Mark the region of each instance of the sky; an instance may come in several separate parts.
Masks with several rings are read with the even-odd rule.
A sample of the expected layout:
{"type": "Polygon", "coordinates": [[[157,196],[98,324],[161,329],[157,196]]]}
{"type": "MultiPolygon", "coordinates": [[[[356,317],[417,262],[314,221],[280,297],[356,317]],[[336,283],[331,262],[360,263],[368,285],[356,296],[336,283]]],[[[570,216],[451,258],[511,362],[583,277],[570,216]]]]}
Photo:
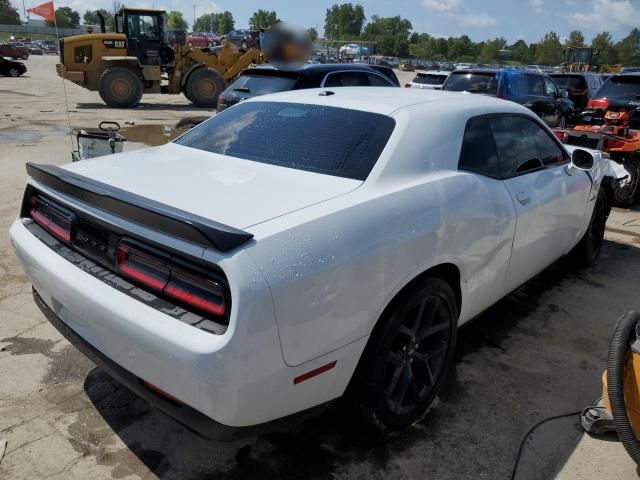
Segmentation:
{"type": "MultiPolygon", "coordinates": [[[[411,21],[414,31],[440,37],[467,35],[476,41],[503,36],[511,43],[521,38],[528,42],[536,42],[552,29],[563,39],[572,30],[581,30],[588,42],[598,32],[609,31],[615,40],[622,38],[634,27],[640,27],[640,0],[392,0],[350,0],[355,4],[362,4],[368,19],[373,15],[386,16],[401,16],[411,21]]],[[[259,9],[275,10],[280,18],[295,25],[316,28],[322,36],[326,9],[336,3],[342,3],[346,0],[126,0],[126,4],[131,7],[151,7],[182,11],[186,20],[192,24],[195,4],[196,15],[227,10],[232,12],[238,28],[246,27],[251,14],[259,9]]],[[[69,6],[83,13],[86,9],[111,8],[113,0],[53,0],[56,7],[69,6]]],[[[25,0],[27,9],[46,0],[25,0]]],[[[22,0],[10,0],[22,12],[22,0]]]]}

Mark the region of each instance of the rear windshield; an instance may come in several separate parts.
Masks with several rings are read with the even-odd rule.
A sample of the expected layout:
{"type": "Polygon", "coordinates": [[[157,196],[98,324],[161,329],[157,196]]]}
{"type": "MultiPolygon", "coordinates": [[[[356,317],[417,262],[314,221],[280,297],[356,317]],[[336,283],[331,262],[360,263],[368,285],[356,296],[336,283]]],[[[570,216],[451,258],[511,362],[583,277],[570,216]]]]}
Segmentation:
{"type": "Polygon", "coordinates": [[[556,85],[561,89],[587,89],[588,87],[584,77],[572,75],[553,75],[552,78],[556,85]]]}
{"type": "Polygon", "coordinates": [[[471,93],[480,93],[497,95],[498,83],[495,72],[478,73],[454,72],[448,78],[443,88],[444,90],[451,91],[467,91],[471,93]]]}
{"type": "Polygon", "coordinates": [[[447,77],[446,75],[427,74],[423,74],[419,73],[413,80],[414,83],[430,85],[441,85],[447,77]]]}
{"type": "Polygon", "coordinates": [[[607,80],[598,92],[597,91],[596,97],[624,98],[625,99],[634,100],[636,96],[640,95],[640,76],[632,75],[634,76],[614,76],[607,80]]]}
{"type": "Polygon", "coordinates": [[[261,95],[291,90],[297,82],[296,78],[272,75],[255,75],[245,74],[240,77],[228,87],[228,90],[240,92],[255,95],[261,95]]]}
{"type": "Polygon", "coordinates": [[[395,120],[385,115],[334,107],[280,102],[245,102],[223,111],[177,139],[174,143],[210,152],[246,160],[359,180],[366,179],[385,146],[395,126],[395,120]]]}

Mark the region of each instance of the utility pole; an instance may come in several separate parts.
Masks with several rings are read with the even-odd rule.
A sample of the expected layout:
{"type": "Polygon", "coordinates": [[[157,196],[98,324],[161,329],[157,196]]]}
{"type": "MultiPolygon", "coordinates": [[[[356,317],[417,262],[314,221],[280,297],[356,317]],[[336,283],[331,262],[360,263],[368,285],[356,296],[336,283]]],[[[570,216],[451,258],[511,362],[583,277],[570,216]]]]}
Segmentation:
{"type": "Polygon", "coordinates": [[[196,18],[196,6],[194,3],[193,8],[193,26],[192,30],[196,29],[195,28],[196,18]]]}

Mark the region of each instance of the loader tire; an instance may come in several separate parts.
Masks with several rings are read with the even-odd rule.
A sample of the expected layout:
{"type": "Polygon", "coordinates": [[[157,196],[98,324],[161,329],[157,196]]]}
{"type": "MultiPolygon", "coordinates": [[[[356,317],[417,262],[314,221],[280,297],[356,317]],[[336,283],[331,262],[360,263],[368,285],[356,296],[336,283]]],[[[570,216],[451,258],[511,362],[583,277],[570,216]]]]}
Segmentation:
{"type": "Polygon", "coordinates": [[[100,77],[99,82],[99,93],[101,98],[109,107],[116,108],[128,108],[138,106],[143,93],[143,85],[139,76],[129,68],[123,67],[112,67],[104,71],[100,77]]]}
{"type": "Polygon", "coordinates": [[[614,190],[614,205],[624,207],[631,207],[640,200],[640,155],[635,153],[622,162],[625,169],[629,173],[630,177],[629,181],[623,187],[619,187],[614,190]]]}
{"type": "Polygon", "coordinates": [[[218,98],[219,94],[226,88],[226,84],[223,78],[214,70],[209,68],[204,67],[196,70],[188,77],[184,92],[186,97],[199,107],[209,108],[213,108],[217,106],[218,98]]]}

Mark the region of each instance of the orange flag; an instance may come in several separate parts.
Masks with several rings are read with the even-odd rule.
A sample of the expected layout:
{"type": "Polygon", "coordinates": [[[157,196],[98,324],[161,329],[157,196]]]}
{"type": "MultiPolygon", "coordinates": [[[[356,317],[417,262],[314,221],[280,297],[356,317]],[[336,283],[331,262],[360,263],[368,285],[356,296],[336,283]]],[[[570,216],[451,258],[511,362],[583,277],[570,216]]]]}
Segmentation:
{"type": "Polygon", "coordinates": [[[55,22],[55,17],[53,0],[49,2],[45,3],[32,8],[25,10],[28,12],[35,14],[48,20],[51,22],[55,22]]]}

